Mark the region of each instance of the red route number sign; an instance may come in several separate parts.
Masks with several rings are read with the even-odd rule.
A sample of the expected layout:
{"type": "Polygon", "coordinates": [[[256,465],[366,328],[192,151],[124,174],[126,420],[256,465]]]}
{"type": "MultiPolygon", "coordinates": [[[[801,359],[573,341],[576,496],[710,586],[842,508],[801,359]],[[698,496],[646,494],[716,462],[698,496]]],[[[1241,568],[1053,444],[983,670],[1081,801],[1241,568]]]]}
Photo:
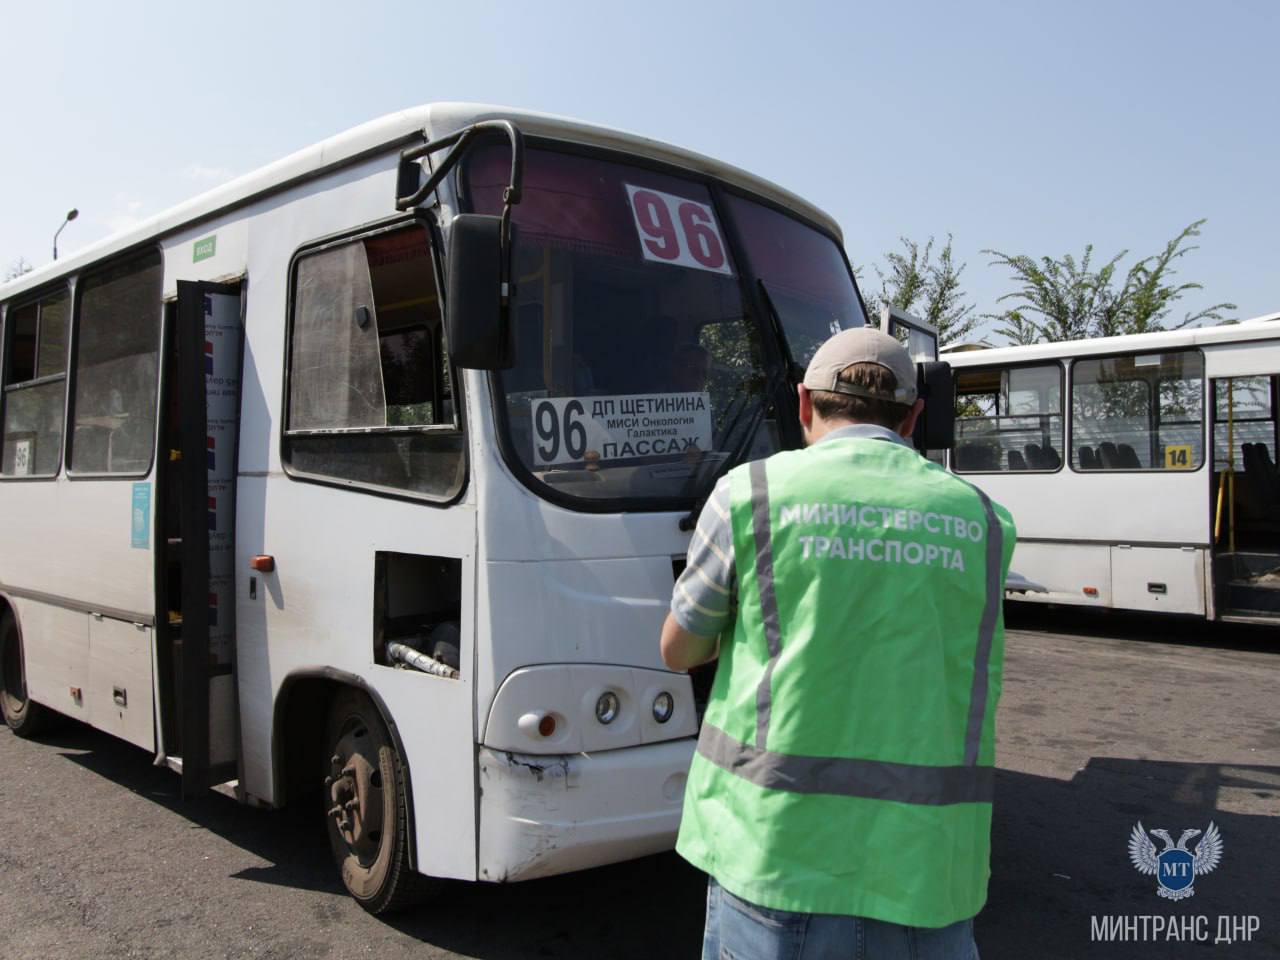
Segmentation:
{"type": "Polygon", "coordinates": [[[711,208],[706,204],[647,188],[626,184],[632,213],[645,259],[732,276],[723,240],[711,208]]]}

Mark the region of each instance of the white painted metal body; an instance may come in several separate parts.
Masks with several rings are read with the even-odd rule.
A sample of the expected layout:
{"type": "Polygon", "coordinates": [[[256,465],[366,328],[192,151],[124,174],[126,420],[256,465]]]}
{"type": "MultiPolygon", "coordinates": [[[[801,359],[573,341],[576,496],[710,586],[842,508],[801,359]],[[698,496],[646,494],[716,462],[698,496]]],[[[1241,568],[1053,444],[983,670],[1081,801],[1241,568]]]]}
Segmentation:
{"type": "MultiPolygon", "coordinates": [[[[445,507],[300,481],[284,472],[279,448],[290,259],[301,245],[391,216],[400,148],[492,116],[513,119],[526,133],[612,148],[722,178],[840,233],[827,216],[780,188],[718,162],[644,139],[536,114],[447,103],[386,117],[294,155],[8,285],[0,293],[5,303],[128,249],[157,243],[163,250],[165,299],[174,298],[178,280],[244,281],[245,308],[235,545],[240,778],[243,795],[256,802],[276,803],[287,744],[277,723],[280,695],[294,677],[319,673],[353,677],[377,696],[394,728],[412,779],[415,867],[426,874],[455,878],[515,879],[616,860],[668,847],[674,839],[696,724],[689,679],[663,670],[656,642],[673,583],[672,561],[689,547],[675,513],[600,514],[571,511],[540,499],[513,476],[499,455],[487,376],[470,370],[462,377],[468,448],[467,482],[459,501],[445,507]],[[460,558],[462,572],[461,679],[447,679],[375,664],[369,638],[377,551],[460,558]],[[561,755],[522,740],[515,723],[524,710],[550,704],[563,715],[561,755]],[[588,725],[596,693],[606,686],[620,691],[631,720],[607,731],[588,725]],[[663,729],[641,712],[662,688],[675,694],[677,713],[663,729]],[[539,763],[564,774],[535,776],[515,758],[540,751],[539,763]],[[248,561],[261,553],[275,557],[275,573],[253,574],[248,561]],[[194,243],[216,234],[216,255],[195,262],[194,243]]],[[[160,753],[154,704],[155,542],[143,549],[130,545],[131,488],[156,481],[155,463],[145,477],[101,479],[0,480],[0,593],[14,606],[25,640],[30,697],[160,753]],[[112,701],[112,688],[128,687],[127,719],[112,701]]],[[[454,211],[446,188],[438,220],[447,225],[454,211]]],[[[152,536],[160,523],[153,497],[152,536]]]]}
{"type": "Polygon", "coordinates": [[[1048,588],[1048,592],[1010,594],[1011,600],[1215,616],[1212,572],[1215,478],[1210,456],[1211,440],[1212,381],[1222,378],[1280,374],[1280,314],[1271,314],[1237,325],[995,349],[967,348],[942,352],[957,373],[970,368],[1000,368],[1037,363],[1058,363],[1063,369],[1064,443],[1069,449],[1072,425],[1071,381],[1073,364],[1087,358],[1194,349],[1204,357],[1204,387],[1201,438],[1205,461],[1196,470],[1133,472],[1077,469],[1066,455],[1057,471],[961,472],[1011,511],[1019,532],[1013,564],[1020,574],[1048,588]],[[1151,583],[1165,584],[1167,592],[1151,592],[1151,583]]]}

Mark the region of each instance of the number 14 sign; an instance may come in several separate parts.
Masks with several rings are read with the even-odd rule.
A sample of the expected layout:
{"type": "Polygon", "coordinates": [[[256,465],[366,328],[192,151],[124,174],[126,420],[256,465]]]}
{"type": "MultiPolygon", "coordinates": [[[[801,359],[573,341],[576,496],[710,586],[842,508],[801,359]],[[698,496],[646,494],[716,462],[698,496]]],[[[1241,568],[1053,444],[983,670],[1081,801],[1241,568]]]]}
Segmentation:
{"type": "Polygon", "coordinates": [[[645,259],[732,276],[721,235],[712,210],[709,205],[655,190],[626,184],[632,211],[645,259]]]}

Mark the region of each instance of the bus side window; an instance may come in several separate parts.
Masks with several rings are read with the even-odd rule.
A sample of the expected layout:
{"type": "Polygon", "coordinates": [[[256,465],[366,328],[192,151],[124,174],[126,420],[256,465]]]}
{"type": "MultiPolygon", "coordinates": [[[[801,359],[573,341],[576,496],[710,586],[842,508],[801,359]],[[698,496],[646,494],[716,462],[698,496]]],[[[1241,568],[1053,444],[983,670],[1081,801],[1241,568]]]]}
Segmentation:
{"type": "Polygon", "coordinates": [[[1072,375],[1072,466],[1078,470],[1198,470],[1204,459],[1202,394],[1204,361],[1197,350],[1075,360],[1072,375]]]}
{"type": "Polygon", "coordinates": [[[425,230],[417,226],[381,231],[302,254],[295,263],[288,365],[288,406],[284,444],[285,461],[292,474],[410,492],[435,499],[449,499],[460,490],[464,474],[463,445],[453,372],[449,367],[433,264],[425,230]]]}
{"type": "Polygon", "coordinates": [[[10,339],[4,375],[3,456],[0,460],[0,473],[4,476],[54,476],[60,465],[66,380],[66,356],[69,298],[64,289],[38,300],[7,311],[7,325],[10,339]]]}
{"type": "Polygon", "coordinates": [[[955,472],[1054,472],[1062,465],[1063,434],[1062,397],[1062,367],[1054,363],[1003,368],[959,369],[956,374],[956,446],[951,457],[955,472]]]}
{"type": "Polygon", "coordinates": [[[69,466],[73,473],[143,475],[149,470],[155,430],[161,320],[162,261],[159,252],[154,250],[132,259],[119,262],[86,277],[81,283],[76,314],[75,381],[69,466]]]}

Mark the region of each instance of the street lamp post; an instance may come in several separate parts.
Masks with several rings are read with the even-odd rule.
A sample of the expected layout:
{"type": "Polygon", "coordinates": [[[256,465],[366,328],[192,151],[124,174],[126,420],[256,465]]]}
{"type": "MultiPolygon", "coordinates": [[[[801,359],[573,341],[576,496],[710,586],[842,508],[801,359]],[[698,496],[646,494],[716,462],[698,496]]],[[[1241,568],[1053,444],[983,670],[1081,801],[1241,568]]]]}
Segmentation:
{"type": "Polygon", "coordinates": [[[57,256],[57,242],[58,236],[66,226],[70,222],[74,220],[78,217],[78,209],[73,208],[67,213],[63,223],[55,233],[53,240],[53,258],[56,262],[57,256]]]}

